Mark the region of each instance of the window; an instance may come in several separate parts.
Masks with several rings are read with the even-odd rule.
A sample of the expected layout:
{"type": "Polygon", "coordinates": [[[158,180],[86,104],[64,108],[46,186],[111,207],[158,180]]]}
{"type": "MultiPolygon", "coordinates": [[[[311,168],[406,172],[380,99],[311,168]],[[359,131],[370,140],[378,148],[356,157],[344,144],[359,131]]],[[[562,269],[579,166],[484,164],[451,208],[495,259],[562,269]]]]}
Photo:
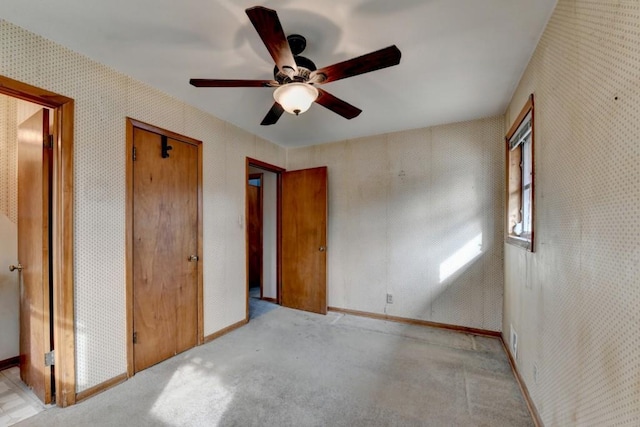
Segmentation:
{"type": "Polygon", "coordinates": [[[534,98],[532,94],[506,136],[507,164],[507,186],[506,241],[533,251],[534,221],[534,98]]]}

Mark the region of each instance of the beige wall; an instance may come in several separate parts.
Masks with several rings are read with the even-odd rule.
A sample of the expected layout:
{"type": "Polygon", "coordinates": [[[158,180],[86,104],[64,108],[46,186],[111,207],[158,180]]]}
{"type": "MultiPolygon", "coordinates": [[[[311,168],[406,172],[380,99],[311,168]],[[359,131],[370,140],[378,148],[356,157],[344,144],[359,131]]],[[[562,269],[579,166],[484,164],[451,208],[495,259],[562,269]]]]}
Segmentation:
{"type": "Polygon", "coordinates": [[[505,303],[503,331],[513,325],[519,335],[517,363],[545,425],[640,425],[640,109],[640,3],[636,1],[590,1],[560,0],[507,111],[506,126],[510,126],[530,93],[535,93],[536,205],[536,253],[531,253],[505,244],[505,303]],[[539,374],[534,379],[534,364],[539,374]]]}
{"type": "Polygon", "coordinates": [[[328,301],[330,306],[497,331],[501,329],[503,278],[503,237],[502,214],[504,163],[500,142],[503,138],[504,122],[502,116],[488,119],[288,150],[287,170],[327,165],[329,178],[328,301]],[[393,294],[393,304],[386,304],[386,293],[393,294]]]}
{"type": "Polygon", "coordinates": [[[74,210],[76,351],[78,391],[82,391],[126,372],[125,281],[125,120],[127,116],[203,141],[204,149],[204,252],[202,258],[204,273],[204,318],[205,334],[210,334],[245,318],[246,302],[245,236],[243,216],[245,209],[245,160],[247,156],[284,167],[286,153],[283,149],[174,99],[131,78],[0,19],[0,74],[75,99],[75,141],[74,210]]]}

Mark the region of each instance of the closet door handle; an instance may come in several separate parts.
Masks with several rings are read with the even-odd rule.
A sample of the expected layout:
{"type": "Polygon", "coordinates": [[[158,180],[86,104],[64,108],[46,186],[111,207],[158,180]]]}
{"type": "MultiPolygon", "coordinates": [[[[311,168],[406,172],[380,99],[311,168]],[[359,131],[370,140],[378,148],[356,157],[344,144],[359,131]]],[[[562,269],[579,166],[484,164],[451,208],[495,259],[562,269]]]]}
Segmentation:
{"type": "Polygon", "coordinates": [[[23,267],[19,262],[18,265],[11,265],[10,264],[9,269],[12,273],[14,270],[18,270],[20,273],[23,269],[23,267]]]}

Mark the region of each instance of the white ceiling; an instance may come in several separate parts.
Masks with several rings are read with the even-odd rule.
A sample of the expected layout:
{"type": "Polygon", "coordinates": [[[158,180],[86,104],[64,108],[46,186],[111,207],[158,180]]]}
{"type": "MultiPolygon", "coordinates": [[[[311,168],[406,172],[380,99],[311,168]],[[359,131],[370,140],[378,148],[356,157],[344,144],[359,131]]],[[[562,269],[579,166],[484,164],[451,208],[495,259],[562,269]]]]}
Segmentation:
{"type": "Polygon", "coordinates": [[[503,113],[555,5],[557,0],[353,0],[127,0],[1,0],[0,17],[131,76],[261,137],[286,147],[295,147],[481,118],[503,113]],[[245,13],[245,8],[260,5],[276,10],[286,34],[299,33],[307,38],[307,48],[302,54],[314,61],[319,68],[395,44],[403,54],[398,66],[326,84],[322,88],[363,110],[363,114],[352,120],[347,120],[316,104],[298,118],[285,113],[274,126],[263,126],[259,124],[273,103],[272,88],[194,88],[187,82],[192,78],[273,79],[273,62],[245,13]]]}

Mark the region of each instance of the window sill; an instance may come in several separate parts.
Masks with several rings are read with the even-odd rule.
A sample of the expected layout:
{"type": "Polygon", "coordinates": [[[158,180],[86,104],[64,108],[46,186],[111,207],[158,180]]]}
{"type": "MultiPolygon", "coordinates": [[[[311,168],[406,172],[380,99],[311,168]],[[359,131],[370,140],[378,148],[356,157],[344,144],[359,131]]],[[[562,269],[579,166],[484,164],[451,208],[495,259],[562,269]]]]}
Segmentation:
{"type": "Polygon", "coordinates": [[[523,248],[532,252],[533,252],[532,247],[532,239],[529,237],[521,237],[513,235],[510,235],[506,237],[505,242],[509,244],[523,248]]]}

